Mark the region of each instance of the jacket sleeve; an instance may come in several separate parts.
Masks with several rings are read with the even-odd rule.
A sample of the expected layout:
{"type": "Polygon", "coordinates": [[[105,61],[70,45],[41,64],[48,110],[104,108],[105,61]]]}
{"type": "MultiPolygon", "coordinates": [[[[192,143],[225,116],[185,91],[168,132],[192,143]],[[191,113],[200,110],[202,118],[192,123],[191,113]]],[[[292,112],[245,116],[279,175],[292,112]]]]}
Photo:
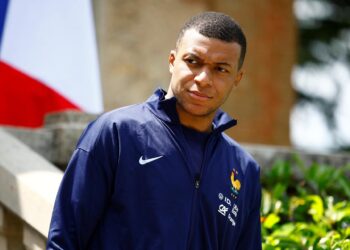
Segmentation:
{"type": "Polygon", "coordinates": [[[57,195],[52,215],[47,244],[47,249],[60,249],[71,250],[87,249],[89,240],[102,217],[106,209],[113,190],[114,174],[117,163],[118,147],[116,136],[107,129],[93,123],[83,134],[77,148],[74,152],[66,170],[57,195]]]}
{"type": "Polygon", "coordinates": [[[260,172],[260,168],[257,167],[257,172],[255,176],[251,181],[255,184],[254,191],[255,191],[253,197],[252,204],[252,208],[248,216],[244,227],[242,231],[240,239],[238,245],[237,250],[262,250],[261,229],[260,211],[261,201],[261,197],[260,172]]]}

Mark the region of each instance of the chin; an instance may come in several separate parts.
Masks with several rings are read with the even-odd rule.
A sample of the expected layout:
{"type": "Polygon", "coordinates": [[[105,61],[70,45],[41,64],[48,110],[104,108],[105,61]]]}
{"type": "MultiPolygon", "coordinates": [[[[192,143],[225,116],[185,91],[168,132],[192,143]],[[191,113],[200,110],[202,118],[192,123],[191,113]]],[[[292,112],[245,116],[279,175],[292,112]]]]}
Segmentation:
{"type": "Polygon", "coordinates": [[[205,117],[209,116],[213,113],[210,109],[205,107],[200,107],[197,106],[193,107],[185,107],[185,111],[188,113],[193,116],[201,117],[205,117]]]}

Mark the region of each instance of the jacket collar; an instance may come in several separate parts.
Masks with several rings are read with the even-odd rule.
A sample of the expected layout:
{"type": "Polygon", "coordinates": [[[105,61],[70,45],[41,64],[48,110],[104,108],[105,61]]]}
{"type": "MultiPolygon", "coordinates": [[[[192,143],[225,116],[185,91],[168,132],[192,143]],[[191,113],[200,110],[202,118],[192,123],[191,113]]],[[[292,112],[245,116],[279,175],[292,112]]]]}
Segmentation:
{"type": "MultiPolygon", "coordinates": [[[[176,124],[180,124],[179,118],[176,109],[176,98],[174,97],[165,100],[166,91],[159,88],[154,93],[146,102],[146,104],[152,112],[159,118],[165,122],[170,123],[176,124]]],[[[213,121],[213,132],[221,132],[227,129],[236,125],[237,121],[229,116],[227,113],[219,109],[216,114],[213,121]]]]}

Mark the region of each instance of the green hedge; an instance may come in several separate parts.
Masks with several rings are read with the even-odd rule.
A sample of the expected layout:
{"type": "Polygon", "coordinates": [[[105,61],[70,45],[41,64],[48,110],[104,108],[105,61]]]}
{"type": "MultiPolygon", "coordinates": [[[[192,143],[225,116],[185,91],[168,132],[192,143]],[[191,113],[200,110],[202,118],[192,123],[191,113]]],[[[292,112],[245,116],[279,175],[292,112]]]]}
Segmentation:
{"type": "Polygon", "coordinates": [[[262,175],[262,184],[263,188],[261,213],[263,242],[263,249],[267,250],[292,249],[305,250],[337,249],[346,250],[350,248],[350,164],[342,167],[334,167],[315,163],[307,167],[302,163],[297,156],[291,161],[287,162],[279,161],[274,164],[271,169],[266,169],[262,175]]]}

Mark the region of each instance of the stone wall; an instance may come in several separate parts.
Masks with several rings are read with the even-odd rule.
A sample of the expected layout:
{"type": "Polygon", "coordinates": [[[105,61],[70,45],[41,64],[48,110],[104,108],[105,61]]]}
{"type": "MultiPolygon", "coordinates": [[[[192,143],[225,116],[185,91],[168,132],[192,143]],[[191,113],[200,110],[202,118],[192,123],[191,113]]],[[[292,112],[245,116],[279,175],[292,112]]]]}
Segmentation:
{"type": "MultiPolygon", "coordinates": [[[[46,124],[44,128],[35,130],[27,129],[22,129],[11,127],[3,127],[10,133],[26,144],[34,151],[38,153],[57,166],[64,170],[68,162],[75,147],[77,141],[89,121],[95,120],[96,116],[77,112],[66,112],[62,113],[55,113],[51,114],[46,117],[46,124]]],[[[315,162],[337,167],[350,163],[350,153],[332,153],[312,152],[302,151],[295,148],[283,146],[273,146],[258,144],[252,144],[244,143],[243,146],[258,162],[262,167],[262,171],[267,171],[276,160],[290,160],[296,155],[302,159],[307,166],[315,162]]]]}
{"type": "Polygon", "coordinates": [[[226,0],[168,0],[164,1],[150,0],[115,0],[101,1],[95,0],[94,4],[103,88],[105,109],[109,110],[122,106],[143,101],[151,94],[156,87],[162,87],[166,89],[170,78],[168,70],[168,53],[175,45],[175,41],[179,30],[183,23],[191,16],[202,11],[211,10],[224,12],[232,16],[240,22],[246,33],[248,41],[248,50],[245,65],[245,75],[240,86],[232,94],[223,108],[239,121],[238,126],[230,130],[229,134],[237,140],[243,142],[282,145],[289,145],[289,113],[293,103],[294,95],[290,82],[292,67],[295,61],[296,49],[296,28],[292,9],[294,1],[284,0],[279,1],[267,0],[246,0],[242,1],[226,0]]]}
{"type": "Polygon", "coordinates": [[[8,209],[0,203],[0,250],[42,250],[46,249],[46,245],[47,237],[42,235],[30,226],[23,221],[20,217],[8,209]]]}
{"type": "MultiPolygon", "coordinates": [[[[46,141],[48,137],[43,137],[35,133],[26,133],[27,145],[10,134],[0,127],[0,231],[0,250],[35,250],[44,249],[54,202],[59,185],[62,179],[63,173],[39,154],[30,148],[30,144],[39,145],[40,151],[43,144],[42,140],[46,141]]],[[[47,145],[48,150],[53,147],[47,145]]],[[[11,131],[15,133],[16,129],[11,131]]]]}

